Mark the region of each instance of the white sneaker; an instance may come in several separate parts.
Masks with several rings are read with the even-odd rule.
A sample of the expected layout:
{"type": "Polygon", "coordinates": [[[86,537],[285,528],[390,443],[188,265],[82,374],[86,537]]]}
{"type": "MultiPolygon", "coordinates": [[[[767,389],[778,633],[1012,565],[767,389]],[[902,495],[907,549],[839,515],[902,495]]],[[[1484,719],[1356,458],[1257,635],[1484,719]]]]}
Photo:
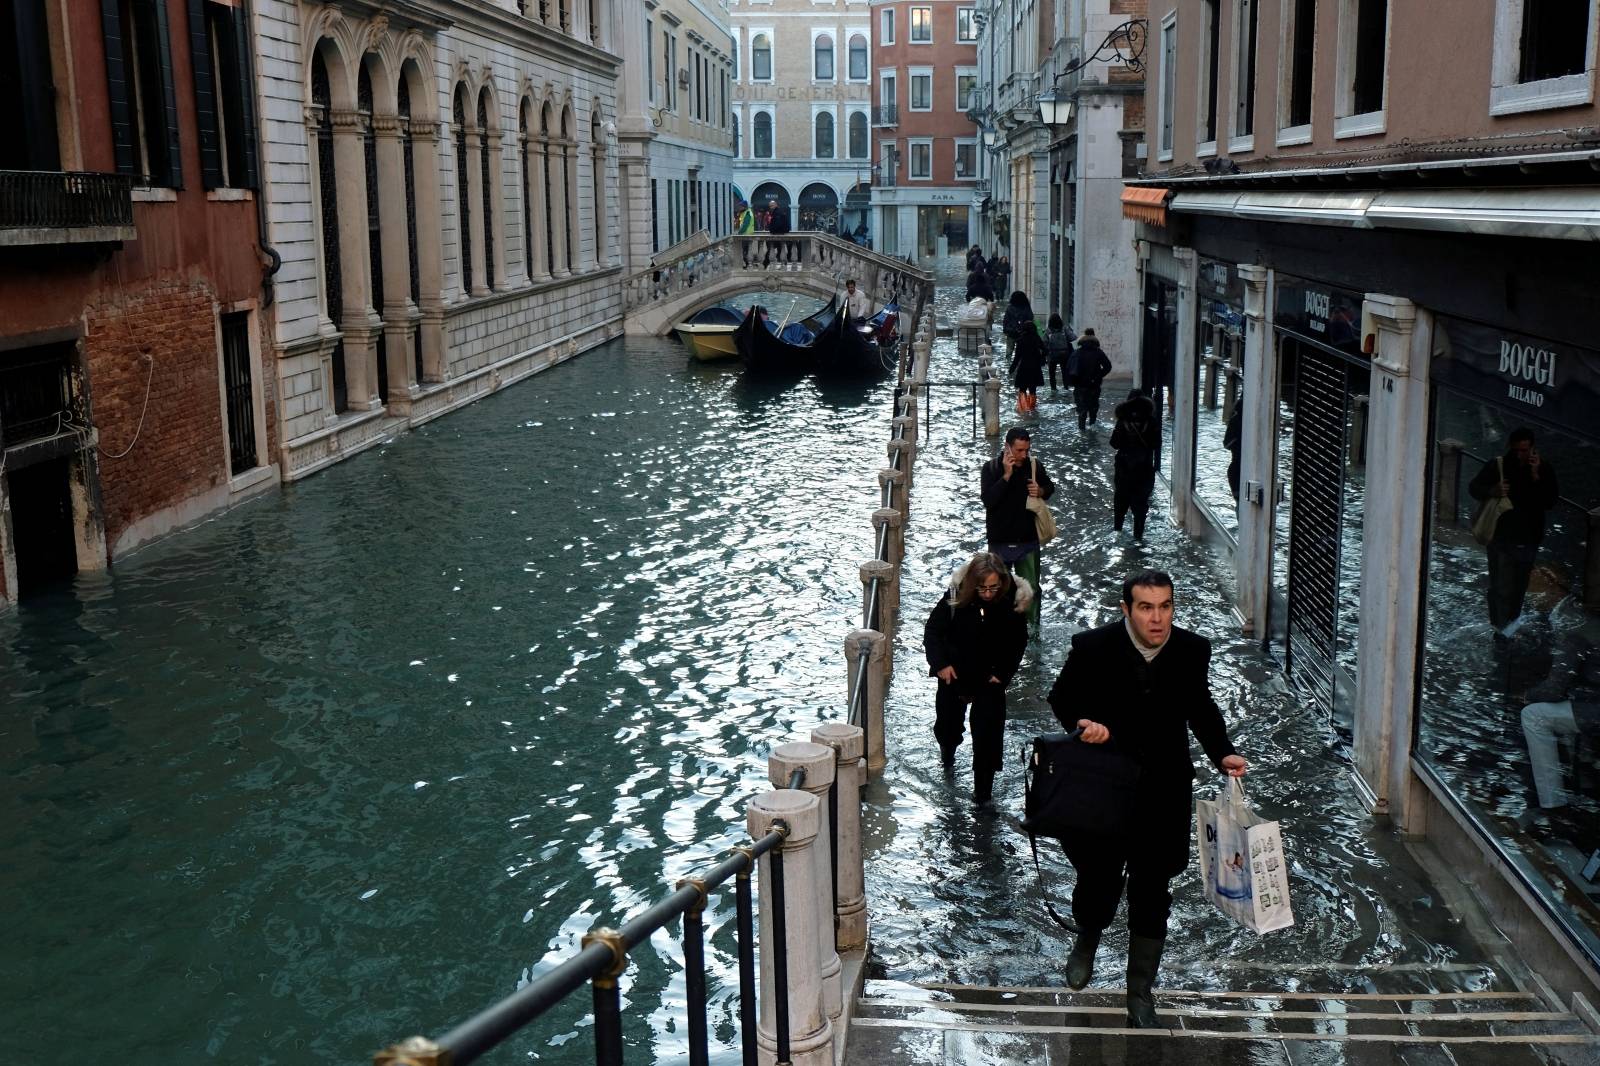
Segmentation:
{"type": "Polygon", "coordinates": [[[1524,624],[1526,617],[1525,615],[1520,615],[1501,629],[1501,635],[1508,639],[1512,638],[1515,634],[1524,624]]]}

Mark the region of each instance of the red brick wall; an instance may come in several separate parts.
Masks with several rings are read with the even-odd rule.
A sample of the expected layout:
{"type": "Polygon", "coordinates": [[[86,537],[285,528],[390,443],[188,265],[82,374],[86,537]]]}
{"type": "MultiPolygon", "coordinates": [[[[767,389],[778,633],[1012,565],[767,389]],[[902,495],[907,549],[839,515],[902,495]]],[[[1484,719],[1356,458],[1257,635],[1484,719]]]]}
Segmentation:
{"type": "Polygon", "coordinates": [[[99,430],[101,491],[108,546],[138,520],[224,483],[229,475],[220,395],[216,324],[212,293],[205,284],[172,279],[105,295],[85,310],[85,348],[93,422],[99,430]],[[140,429],[148,379],[150,400],[140,429]]]}

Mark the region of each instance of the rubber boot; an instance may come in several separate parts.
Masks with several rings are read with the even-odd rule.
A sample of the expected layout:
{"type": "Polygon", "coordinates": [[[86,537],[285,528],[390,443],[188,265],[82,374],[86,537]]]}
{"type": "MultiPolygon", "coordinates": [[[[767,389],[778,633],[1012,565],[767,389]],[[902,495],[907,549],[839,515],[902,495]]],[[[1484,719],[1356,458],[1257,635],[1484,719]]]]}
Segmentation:
{"type": "Polygon", "coordinates": [[[953,768],[956,752],[956,745],[940,742],[941,764],[947,770],[953,768]]]}
{"type": "Polygon", "coordinates": [[[1162,1027],[1156,1015],[1153,1000],[1153,987],[1164,946],[1164,939],[1131,936],[1127,969],[1127,995],[1128,1025],[1132,1028],[1157,1028],[1162,1027]]]}
{"type": "Polygon", "coordinates": [[[995,771],[991,769],[986,770],[974,768],[974,781],[973,798],[976,805],[987,805],[992,799],[992,787],[995,771]]]}
{"type": "Polygon", "coordinates": [[[1067,960],[1066,977],[1069,987],[1075,990],[1080,990],[1087,986],[1092,978],[1094,960],[1101,937],[1101,931],[1085,929],[1079,933],[1067,960]]]}

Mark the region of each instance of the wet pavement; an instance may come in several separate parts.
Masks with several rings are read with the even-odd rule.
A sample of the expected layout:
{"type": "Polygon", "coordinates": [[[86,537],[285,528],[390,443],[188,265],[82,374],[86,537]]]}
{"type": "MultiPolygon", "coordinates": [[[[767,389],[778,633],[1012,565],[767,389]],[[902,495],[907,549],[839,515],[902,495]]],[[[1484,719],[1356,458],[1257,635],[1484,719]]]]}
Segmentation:
{"type": "MultiPolygon", "coordinates": [[[[1285,686],[1279,665],[1239,633],[1226,590],[1230,580],[1216,550],[1181,534],[1166,518],[1167,490],[1159,483],[1144,544],[1111,530],[1111,411],[1128,384],[1107,384],[1099,425],[1080,433],[1068,393],[1042,389],[1036,415],[1020,420],[1005,389],[1003,427],[1022,422],[1033,432],[1033,450],[1059,487],[1050,503],[1062,533],[1043,558],[1043,627],[1011,689],[1006,767],[996,785],[996,813],[975,810],[970,800],[970,745],[962,746],[953,781],[943,774],[931,730],[933,691],[920,647],[922,622],[959,560],[984,546],[976,473],[998,444],[973,435],[965,390],[937,389],[918,459],[907,540],[895,677],[885,717],[890,766],[868,796],[868,896],[873,924],[872,975],[904,981],[1059,986],[1067,944],[1044,910],[1025,835],[1012,823],[1022,806],[1021,748],[1034,734],[1057,727],[1044,699],[1075,631],[1114,619],[1123,574],[1147,567],[1165,569],[1176,579],[1177,622],[1213,640],[1212,686],[1238,748],[1252,763],[1246,789],[1259,814],[1281,821],[1291,859],[1294,928],[1262,936],[1243,930],[1204,903],[1194,867],[1178,879],[1162,983],[1194,989],[1292,988],[1316,975],[1356,992],[1368,986],[1370,971],[1399,966],[1414,976],[1415,991],[1508,988],[1494,958],[1505,948],[1477,942],[1405,845],[1362,813],[1341,739],[1327,718],[1285,686]]],[[[957,354],[953,338],[935,344],[930,379],[948,381],[973,377],[976,360],[957,354]]],[[[1118,925],[1108,934],[1095,987],[1121,986],[1127,933],[1118,925]]],[[[1049,889],[1062,902],[1070,886],[1070,870],[1056,847],[1042,849],[1049,889]]],[[[952,322],[960,292],[940,289],[939,321],[952,322]]],[[[1108,350],[1127,349],[1133,338],[1104,337],[1108,350]]],[[[1222,778],[1207,774],[1196,793],[1214,792],[1222,778]]]]}

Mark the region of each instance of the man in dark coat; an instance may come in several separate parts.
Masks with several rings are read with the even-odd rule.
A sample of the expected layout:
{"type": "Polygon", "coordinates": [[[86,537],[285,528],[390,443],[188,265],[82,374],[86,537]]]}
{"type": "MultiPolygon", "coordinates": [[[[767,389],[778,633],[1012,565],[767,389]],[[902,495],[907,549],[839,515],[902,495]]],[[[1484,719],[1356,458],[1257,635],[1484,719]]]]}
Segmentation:
{"type": "Polygon", "coordinates": [[[1114,530],[1120,532],[1129,509],[1134,513],[1134,539],[1142,540],[1155,481],[1158,450],[1161,442],[1161,432],[1153,403],[1141,390],[1135,389],[1115,410],[1116,423],[1110,442],[1115,452],[1113,475],[1114,530]]]}
{"type": "Polygon", "coordinates": [[[789,233],[791,229],[790,216],[787,206],[781,205],[773,198],[769,203],[769,209],[768,232],[773,235],[784,235],[789,233]]]}
{"type": "Polygon", "coordinates": [[[1532,430],[1522,426],[1510,433],[1506,455],[1489,460],[1469,484],[1469,493],[1480,502],[1496,497],[1509,497],[1513,507],[1499,517],[1488,551],[1488,613],[1496,642],[1506,642],[1518,628],[1535,557],[1545,533],[1546,512],[1557,504],[1559,493],[1554,466],[1538,454],[1532,430]]]}
{"type": "Polygon", "coordinates": [[[1074,389],[1074,399],[1080,430],[1085,430],[1090,423],[1097,422],[1104,379],[1114,367],[1102,348],[1093,328],[1086,328],[1079,339],[1077,348],[1067,365],[1067,377],[1074,389]]]}
{"type": "Polygon", "coordinates": [[[1129,1025],[1140,1029],[1158,1026],[1152,996],[1171,906],[1170,879],[1188,868],[1192,834],[1192,788],[1195,775],[1188,738],[1191,731],[1217,769],[1242,777],[1248,765],[1231,744],[1223,717],[1209,690],[1210,642],[1173,624],[1173,583],[1166,573],[1146,570],[1123,581],[1121,620],[1074,635],[1068,656],[1048,698],[1056,717],[1067,729],[1083,728],[1082,741],[1092,744],[1111,742],[1140,768],[1138,809],[1133,813],[1140,832],[1123,837],[1083,833],[1063,839],[1063,847],[1077,874],[1071,909],[1081,932],[1068,959],[1067,981],[1075,990],[1088,985],[1101,933],[1112,922],[1126,884],[1130,941],[1127,975],[1129,1025]]]}
{"type": "Polygon", "coordinates": [[[966,708],[970,703],[973,746],[974,801],[981,805],[990,802],[994,775],[1002,767],[1003,734],[1006,717],[1006,688],[1020,665],[1027,643],[1027,614],[1034,593],[1028,581],[1014,578],[999,556],[983,551],[957,569],[946,592],[932,610],[925,624],[924,645],[930,675],[939,679],[934,730],[944,766],[949,772],[962,737],[966,708]]]}
{"type": "Polygon", "coordinates": [[[1000,454],[980,469],[980,494],[985,510],[986,535],[989,551],[1000,556],[1020,578],[1027,579],[1034,591],[1029,623],[1036,628],[1040,617],[1040,544],[1034,515],[1026,506],[1030,496],[1048,500],[1056,490],[1043,465],[1031,456],[1031,436],[1025,428],[1013,427],[1007,434],[1000,454]]]}

